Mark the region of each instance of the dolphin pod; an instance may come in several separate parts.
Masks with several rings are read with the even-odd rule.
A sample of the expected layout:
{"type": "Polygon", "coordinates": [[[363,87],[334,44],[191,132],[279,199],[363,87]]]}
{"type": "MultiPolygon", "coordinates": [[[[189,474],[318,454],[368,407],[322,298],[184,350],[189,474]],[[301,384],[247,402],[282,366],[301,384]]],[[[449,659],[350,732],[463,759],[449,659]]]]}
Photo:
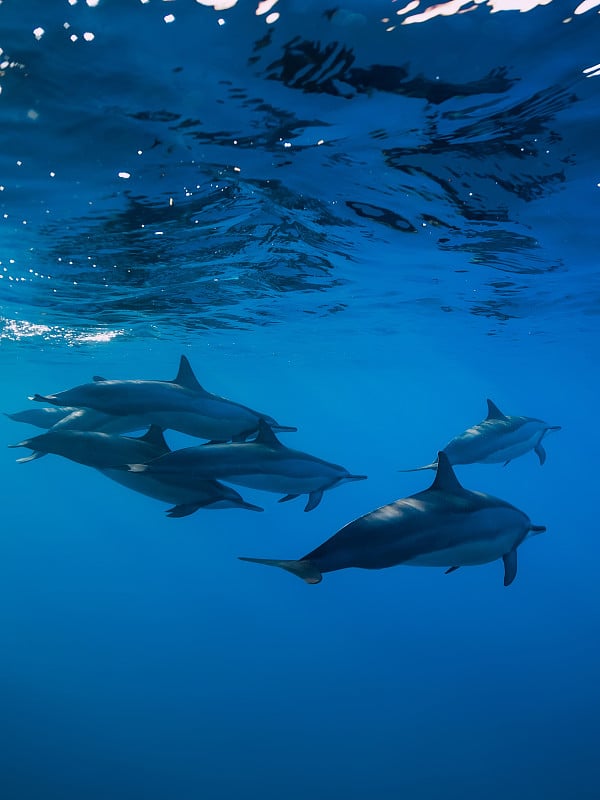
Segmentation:
{"type": "MultiPolygon", "coordinates": [[[[325,492],[347,482],[363,480],[365,475],[354,475],[341,466],[284,445],[274,432],[297,431],[247,406],[207,392],[198,381],[186,357],[182,355],[175,380],[109,380],[96,376],[90,383],[45,396],[37,394],[31,398],[51,405],[6,415],[14,420],[44,428],[46,432],[9,446],[28,448],[32,453],[17,460],[24,463],[52,453],[95,469],[122,486],[169,504],[168,517],[186,517],[201,508],[239,508],[256,511],[264,509],[247,502],[227,483],[281,494],[280,503],[307,494],[305,512],[318,507],[325,492]],[[171,451],[162,432],[168,428],[209,442],[171,451]],[[122,434],[148,428],[145,434],[135,437],[122,434]]],[[[443,567],[450,571],[503,559],[505,587],[517,577],[517,549],[527,537],[546,531],[546,527],[533,524],[524,512],[497,497],[463,488],[452,467],[472,463],[505,463],[533,449],[542,465],[547,457],[541,440],[550,432],[561,428],[532,417],[506,415],[489,399],[487,418],[452,439],[430,464],[401,472],[436,470],[435,479],[428,489],[380,507],[344,525],[335,534],[300,559],[285,560],[245,557],[240,560],[281,568],[314,585],[327,573],[350,568],[379,569],[400,565],[443,567]]]]}
{"type": "Polygon", "coordinates": [[[150,461],[171,452],[159,427],[152,426],[144,436],[135,438],[97,432],[54,429],[38,436],[27,439],[10,447],[25,447],[32,450],[32,454],[19,459],[20,463],[34,460],[51,452],[76,462],[96,469],[109,478],[137,492],[172,505],[166,514],[171,517],[180,517],[189,515],[201,508],[240,508],[262,512],[261,507],[248,503],[232,488],[212,479],[197,480],[182,476],[178,482],[162,482],[160,477],[124,471],[117,467],[131,460],[150,461]]]}
{"type": "MultiPolygon", "coordinates": [[[[505,416],[492,401],[487,399],[488,415],[483,421],[473,426],[451,440],[443,449],[452,465],[461,465],[475,463],[497,463],[504,462],[505,466],[513,459],[532,450],[537,454],[541,466],[546,462],[546,453],[541,441],[547,433],[560,430],[561,426],[551,426],[539,419],[523,416],[505,416]]],[[[401,471],[410,472],[437,468],[437,460],[426,465],[401,471]]]]}
{"type": "Polygon", "coordinates": [[[527,515],[507,502],[486,494],[467,490],[460,484],[445,453],[441,451],[438,455],[436,476],[432,485],[426,490],[374,510],[347,524],[321,545],[298,560],[279,560],[242,557],[244,561],[282,568],[311,584],[319,583],[324,573],[350,568],[379,569],[400,565],[448,567],[448,573],[462,566],[480,565],[502,558],[504,565],[504,586],[510,585],[517,574],[517,549],[527,536],[545,531],[545,527],[533,525],[527,515]]]}

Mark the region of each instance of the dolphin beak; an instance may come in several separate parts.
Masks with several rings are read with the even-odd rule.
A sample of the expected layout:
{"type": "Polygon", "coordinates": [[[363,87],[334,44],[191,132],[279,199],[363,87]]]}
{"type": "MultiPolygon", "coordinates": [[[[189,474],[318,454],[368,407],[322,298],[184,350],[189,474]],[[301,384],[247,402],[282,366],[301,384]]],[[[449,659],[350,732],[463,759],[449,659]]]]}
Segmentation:
{"type": "Polygon", "coordinates": [[[344,481],[355,481],[364,480],[368,478],[368,476],[364,475],[349,475],[344,477],[344,481]]]}
{"type": "Polygon", "coordinates": [[[562,426],[549,426],[548,429],[548,431],[558,431],[562,429],[562,426]]]}
{"type": "Polygon", "coordinates": [[[273,431],[278,432],[297,432],[297,427],[291,426],[286,426],[277,424],[273,424],[271,427],[273,431]]]}
{"type": "Polygon", "coordinates": [[[236,507],[245,509],[258,512],[262,512],[265,510],[261,507],[244,501],[240,503],[236,505],[236,507]]]}

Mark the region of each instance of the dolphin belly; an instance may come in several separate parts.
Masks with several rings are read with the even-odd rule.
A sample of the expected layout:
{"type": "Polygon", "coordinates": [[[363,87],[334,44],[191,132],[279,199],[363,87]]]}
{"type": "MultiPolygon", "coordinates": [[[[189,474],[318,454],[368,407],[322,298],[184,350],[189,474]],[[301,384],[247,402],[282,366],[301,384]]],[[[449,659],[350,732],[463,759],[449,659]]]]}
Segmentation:
{"type": "Polygon", "coordinates": [[[220,473],[219,477],[228,482],[250,488],[282,494],[303,494],[317,491],[328,485],[328,481],[323,479],[323,476],[313,476],[301,477],[268,471],[263,473],[258,472],[220,473]]]}

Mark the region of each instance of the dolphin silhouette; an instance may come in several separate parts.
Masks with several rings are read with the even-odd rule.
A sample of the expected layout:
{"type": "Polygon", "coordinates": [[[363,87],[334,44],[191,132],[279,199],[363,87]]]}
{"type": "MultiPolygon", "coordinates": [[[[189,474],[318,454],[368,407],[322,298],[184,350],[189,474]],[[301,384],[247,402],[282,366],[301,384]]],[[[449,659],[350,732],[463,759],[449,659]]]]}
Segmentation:
{"type": "Polygon", "coordinates": [[[109,380],[96,376],[93,383],[85,384],[47,396],[36,394],[31,399],[56,405],[90,409],[117,417],[127,417],[127,430],[136,430],[154,424],[164,429],[168,428],[194,436],[216,441],[243,440],[257,431],[259,419],[264,418],[278,431],[296,431],[294,427],[280,425],[272,418],[243,405],[208,392],[198,382],[187,358],[182,355],[178,373],[173,381],[141,380],[109,380]]]}
{"type": "Polygon", "coordinates": [[[311,584],[321,582],[323,573],[349,568],[380,569],[402,564],[406,565],[448,567],[448,573],[462,566],[483,564],[502,558],[504,563],[504,585],[508,586],[514,580],[517,570],[517,548],[528,535],[546,531],[545,527],[532,525],[527,515],[510,504],[489,495],[464,489],[457,479],[444,451],[438,454],[437,473],[432,485],[427,490],[381,507],[349,523],[321,545],[298,560],[275,560],[243,557],[244,561],[279,567],[296,575],[311,584]]]}
{"type": "Polygon", "coordinates": [[[81,408],[53,406],[42,408],[33,408],[11,414],[6,414],[10,419],[46,429],[91,431],[107,433],[125,433],[137,429],[130,424],[136,421],[129,417],[117,416],[96,411],[90,408],[81,408]]]}
{"type": "Polygon", "coordinates": [[[153,425],[143,437],[129,437],[98,432],[52,429],[45,433],[23,441],[10,447],[27,447],[33,451],[31,455],[18,459],[21,463],[37,459],[49,453],[57,454],[76,462],[96,469],[109,478],[139,493],[173,505],[167,512],[167,516],[176,517],[186,516],[201,508],[243,508],[260,512],[264,509],[246,502],[234,489],[215,480],[204,480],[190,479],[185,475],[180,476],[178,481],[165,483],[157,476],[129,472],[118,467],[132,460],[149,461],[170,452],[160,429],[153,425]]]}
{"type": "MultiPolygon", "coordinates": [[[[485,420],[473,426],[451,440],[443,449],[451,464],[456,465],[476,463],[495,463],[504,462],[504,467],[513,459],[533,449],[537,455],[542,466],[546,461],[546,452],[541,441],[548,432],[560,430],[562,426],[551,426],[539,419],[523,416],[505,416],[492,401],[487,399],[488,414],[485,420]]],[[[429,464],[411,469],[399,470],[403,472],[412,472],[437,468],[437,460],[429,464]]]]}
{"type": "Polygon", "coordinates": [[[177,450],[146,464],[129,464],[130,471],[159,476],[165,481],[170,480],[179,481],[181,475],[194,476],[201,479],[210,477],[236,484],[266,491],[284,494],[280,502],[293,499],[302,494],[308,494],[309,498],[304,510],[310,511],[318,506],[326,489],[331,489],[345,482],[365,479],[366,476],[352,475],[343,467],[286,447],[278,439],[267,422],[261,419],[258,424],[259,432],[255,440],[250,442],[222,444],[209,444],[177,450]]]}

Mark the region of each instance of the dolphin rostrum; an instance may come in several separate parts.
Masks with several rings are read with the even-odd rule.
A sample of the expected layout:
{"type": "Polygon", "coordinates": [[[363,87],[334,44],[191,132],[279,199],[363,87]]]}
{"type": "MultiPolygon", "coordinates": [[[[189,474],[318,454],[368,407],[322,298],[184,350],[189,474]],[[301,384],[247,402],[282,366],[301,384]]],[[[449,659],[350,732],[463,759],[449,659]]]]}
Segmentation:
{"type": "MultiPolygon", "coordinates": [[[[473,426],[451,440],[443,449],[452,465],[478,463],[495,463],[504,462],[505,466],[513,459],[533,449],[542,466],[546,459],[546,453],[541,441],[548,432],[560,430],[562,426],[551,426],[539,419],[523,416],[505,416],[492,401],[487,399],[488,414],[485,420],[473,426]]],[[[411,472],[437,468],[437,460],[429,464],[400,472],[411,472]]]]}
{"type": "Polygon", "coordinates": [[[182,355],[178,373],[173,381],[143,380],[109,380],[96,376],[93,383],[85,384],[47,396],[36,394],[32,399],[56,405],[90,409],[117,417],[127,417],[127,430],[136,430],[154,424],[164,429],[171,429],[194,436],[219,441],[238,440],[242,441],[257,431],[259,418],[264,418],[278,431],[296,431],[294,427],[282,426],[270,417],[235,402],[207,392],[197,380],[187,358],[182,355]]]}
{"type": "Polygon", "coordinates": [[[321,500],[324,491],[346,482],[365,479],[363,475],[352,475],[343,467],[286,447],[278,440],[268,423],[261,419],[258,424],[259,432],[255,440],[248,442],[221,444],[209,444],[177,450],[146,464],[129,464],[130,471],[159,476],[163,480],[179,480],[181,475],[194,476],[200,479],[213,478],[256,489],[284,494],[280,502],[293,499],[302,494],[309,494],[304,511],[315,509],[321,500]]]}
{"type": "Polygon", "coordinates": [[[243,508],[260,512],[264,509],[246,502],[233,488],[209,479],[203,481],[189,479],[185,474],[177,481],[163,482],[158,476],[130,472],[119,468],[132,460],[149,461],[170,452],[160,429],[152,426],[144,436],[136,438],[98,432],[52,429],[45,433],[23,441],[10,447],[27,447],[33,451],[31,455],[18,459],[19,462],[27,462],[51,453],[59,455],[81,464],[95,468],[106,476],[126,487],[174,506],[167,511],[168,516],[175,517],[187,516],[200,508],[243,508]]]}
{"type": "Polygon", "coordinates": [[[279,567],[296,575],[311,584],[320,583],[323,573],[349,568],[378,569],[399,565],[448,567],[450,572],[461,566],[484,564],[502,558],[504,563],[504,585],[508,586],[514,580],[517,570],[517,548],[528,535],[542,532],[546,527],[533,525],[526,514],[504,501],[483,493],[465,490],[459,482],[444,451],[438,453],[438,465],[435,480],[427,490],[381,507],[349,523],[317,548],[298,560],[280,560],[245,558],[241,560],[279,567]]]}

